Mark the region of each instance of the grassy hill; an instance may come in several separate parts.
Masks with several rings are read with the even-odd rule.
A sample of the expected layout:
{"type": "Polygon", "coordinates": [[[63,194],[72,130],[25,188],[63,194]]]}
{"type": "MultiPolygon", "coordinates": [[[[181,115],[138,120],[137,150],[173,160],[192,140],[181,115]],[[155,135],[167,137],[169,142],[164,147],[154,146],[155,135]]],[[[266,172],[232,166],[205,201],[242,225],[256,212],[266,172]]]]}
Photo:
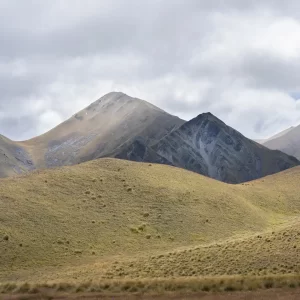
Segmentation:
{"type": "Polygon", "coordinates": [[[45,282],[50,280],[63,281],[79,281],[91,279],[136,278],[247,274],[252,275],[296,273],[300,246],[300,237],[298,233],[298,216],[300,209],[300,195],[299,190],[300,168],[294,168],[260,180],[238,185],[230,185],[181,169],[169,166],[132,162],[114,159],[101,159],[74,166],[34,172],[24,176],[1,179],[0,184],[0,282],[13,281],[45,282]]]}
{"type": "Polygon", "coordinates": [[[210,113],[203,113],[187,122],[178,118],[143,100],[118,92],[112,92],[105,95],[54,128],[43,134],[26,141],[12,141],[0,135],[0,177],[12,176],[18,174],[23,174],[34,169],[45,169],[57,167],[74,165],[99,158],[110,157],[134,161],[166,164],[183,168],[228,183],[238,183],[245,182],[272,174],[300,165],[297,159],[277,150],[273,151],[247,138],[210,113]]]}
{"type": "Polygon", "coordinates": [[[197,277],[242,275],[243,276],[264,276],[294,274],[299,274],[300,270],[300,237],[299,220],[293,224],[293,225],[269,232],[254,235],[237,239],[228,239],[224,241],[203,246],[185,248],[159,254],[154,256],[135,259],[122,263],[116,266],[112,266],[103,274],[108,278],[153,278],[188,277],[192,276],[197,277]],[[122,275],[118,270],[123,270],[122,275]]]}

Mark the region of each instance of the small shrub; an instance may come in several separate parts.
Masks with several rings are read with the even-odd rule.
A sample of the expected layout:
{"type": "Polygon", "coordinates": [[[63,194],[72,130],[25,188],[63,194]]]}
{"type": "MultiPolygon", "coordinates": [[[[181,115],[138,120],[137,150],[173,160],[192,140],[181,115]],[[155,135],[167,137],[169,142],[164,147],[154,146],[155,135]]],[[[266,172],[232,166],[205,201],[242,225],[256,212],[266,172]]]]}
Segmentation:
{"type": "Polygon", "coordinates": [[[204,285],[202,288],[202,291],[207,292],[211,291],[210,290],[210,287],[208,285],[204,285]]]}
{"type": "Polygon", "coordinates": [[[85,190],[85,194],[87,194],[87,195],[91,193],[88,189],[86,192],[85,190]]]}
{"type": "Polygon", "coordinates": [[[129,291],[132,293],[138,292],[138,288],[136,286],[132,286],[129,291]]]}
{"type": "Polygon", "coordinates": [[[71,284],[65,283],[62,283],[58,284],[56,291],[57,290],[59,292],[65,292],[71,290],[72,286],[71,284]]]}
{"type": "Polygon", "coordinates": [[[151,235],[146,235],[146,239],[150,239],[151,237],[151,235]]]}
{"type": "Polygon", "coordinates": [[[30,291],[30,287],[31,288],[29,283],[25,283],[21,285],[17,290],[18,293],[28,293],[30,291]]]}
{"type": "Polygon", "coordinates": [[[229,285],[225,287],[224,290],[225,291],[229,292],[230,291],[235,291],[236,290],[235,287],[234,287],[230,285],[229,285]]]}
{"type": "Polygon", "coordinates": [[[78,286],[75,290],[76,293],[80,293],[85,291],[85,290],[82,286],[78,286]]]}
{"type": "Polygon", "coordinates": [[[133,233],[138,233],[139,232],[138,229],[137,229],[134,227],[130,227],[130,231],[133,233]]]}
{"type": "Polygon", "coordinates": [[[132,191],[132,188],[128,187],[127,190],[128,192],[132,191]]]}
{"type": "Polygon", "coordinates": [[[122,286],[122,290],[124,291],[128,291],[130,288],[131,287],[129,283],[126,283],[126,284],[122,286]]]}
{"type": "Polygon", "coordinates": [[[264,287],[267,289],[269,289],[273,287],[273,282],[271,281],[267,281],[264,283],[264,287]]]}
{"type": "Polygon", "coordinates": [[[144,223],[139,226],[138,227],[139,232],[140,231],[144,231],[144,230],[146,226],[146,224],[144,223]]]}
{"type": "Polygon", "coordinates": [[[291,283],[290,282],[288,286],[291,288],[296,288],[296,284],[292,282],[291,283]]]}
{"type": "Polygon", "coordinates": [[[17,287],[18,286],[14,283],[8,283],[2,286],[0,286],[0,294],[3,293],[12,293],[17,287]]]}
{"type": "Polygon", "coordinates": [[[8,241],[9,239],[9,237],[6,233],[3,238],[3,240],[8,241]]]}
{"type": "Polygon", "coordinates": [[[29,291],[27,291],[31,294],[37,294],[41,291],[36,287],[31,287],[29,291]]]}
{"type": "Polygon", "coordinates": [[[149,213],[147,212],[142,215],[145,217],[149,217],[149,213]]]}

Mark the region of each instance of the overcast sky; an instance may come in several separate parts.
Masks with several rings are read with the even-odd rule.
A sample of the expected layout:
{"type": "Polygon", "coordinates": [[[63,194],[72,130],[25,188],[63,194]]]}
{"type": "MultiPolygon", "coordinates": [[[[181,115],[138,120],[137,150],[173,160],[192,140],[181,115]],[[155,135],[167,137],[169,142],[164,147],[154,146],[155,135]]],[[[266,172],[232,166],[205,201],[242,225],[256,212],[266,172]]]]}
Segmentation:
{"type": "Polygon", "coordinates": [[[147,100],[171,113],[188,120],[203,112],[209,111],[250,138],[266,137],[290,126],[300,123],[300,68],[300,1],[264,0],[108,0],[31,0],[0,0],[0,133],[16,140],[27,139],[50,129],[110,91],[121,91],[129,95],[147,100]]]}

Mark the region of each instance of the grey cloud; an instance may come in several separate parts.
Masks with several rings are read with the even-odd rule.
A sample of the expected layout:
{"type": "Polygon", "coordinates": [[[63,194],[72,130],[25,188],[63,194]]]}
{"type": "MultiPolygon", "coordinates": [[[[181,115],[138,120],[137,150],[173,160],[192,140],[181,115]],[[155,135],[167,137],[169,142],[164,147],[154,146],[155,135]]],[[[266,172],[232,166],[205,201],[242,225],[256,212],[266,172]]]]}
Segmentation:
{"type": "Polygon", "coordinates": [[[300,62],[297,60],[287,60],[281,59],[269,53],[252,53],[238,66],[238,70],[236,70],[236,74],[243,76],[250,86],[258,88],[271,88],[275,89],[291,91],[300,90],[300,75],[299,71],[300,67],[300,62]]]}
{"type": "Polygon", "coordinates": [[[5,117],[7,116],[2,116],[0,119],[0,125],[1,131],[4,127],[5,129],[6,136],[8,136],[14,140],[23,140],[29,137],[28,136],[34,136],[36,132],[35,126],[36,127],[35,119],[31,116],[25,116],[16,118],[15,116],[5,117]]]}
{"type": "MultiPolygon", "coordinates": [[[[293,125],[299,120],[294,113],[298,108],[290,100],[289,95],[299,90],[298,57],[287,59],[273,52],[267,47],[254,50],[251,46],[261,31],[274,21],[289,19],[298,24],[299,1],[285,1],[273,0],[260,1],[220,0],[205,1],[200,0],[110,1],[77,0],[71,1],[32,1],[1,0],[0,5],[0,41],[0,119],[1,133],[17,139],[28,138],[54,126],[58,120],[66,118],[112,89],[117,89],[152,102],[170,112],[186,118],[191,118],[205,111],[210,111],[250,137],[266,135],[282,127],[293,125]],[[277,105],[283,105],[284,100],[289,102],[290,115],[262,105],[258,115],[258,107],[247,93],[248,89],[263,102],[273,96],[277,105]],[[19,75],[18,61],[23,69],[19,75]],[[240,94],[245,98],[236,101],[240,94]],[[259,116],[252,119],[252,112],[259,116]],[[243,110],[236,104],[241,103],[243,110]],[[44,116],[42,121],[39,115],[44,116]]],[[[290,43],[295,43],[292,36],[290,43]]]]}

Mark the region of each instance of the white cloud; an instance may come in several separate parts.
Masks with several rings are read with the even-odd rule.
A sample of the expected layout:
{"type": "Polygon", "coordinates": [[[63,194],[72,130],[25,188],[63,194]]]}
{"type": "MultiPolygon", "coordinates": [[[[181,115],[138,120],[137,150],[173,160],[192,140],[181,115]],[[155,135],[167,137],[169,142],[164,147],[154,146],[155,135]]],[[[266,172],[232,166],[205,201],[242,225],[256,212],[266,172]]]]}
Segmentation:
{"type": "Polygon", "coordinates": [[[153,1],[142,4],[138,1],[95,1],[91,0],[66,2],[55,1],[31,1],[27,4],[16,1],[1,1],[1,10],[5,15],[0,21],[0,38],[3,42],[0,51],[0,122],[2,133],[17,139],[23,139],[50,129],[104,94],[113,90],[122,91],[132,96],[147,100],[185,119],[190,119],[203,112],[211,111],[224,121],[249,137],[256,138],[265,137],[299,122],[299,102],[288,95],[300,93],[300,24],[297,11],[298,1],[289,0],[287,6],[276,0],[262,2],[229,0],[220,5],[220,1],[178,0],[153,1]],[[13,122],[22,124],[21,133],[18,126],[12,131],[13,122]]]}

